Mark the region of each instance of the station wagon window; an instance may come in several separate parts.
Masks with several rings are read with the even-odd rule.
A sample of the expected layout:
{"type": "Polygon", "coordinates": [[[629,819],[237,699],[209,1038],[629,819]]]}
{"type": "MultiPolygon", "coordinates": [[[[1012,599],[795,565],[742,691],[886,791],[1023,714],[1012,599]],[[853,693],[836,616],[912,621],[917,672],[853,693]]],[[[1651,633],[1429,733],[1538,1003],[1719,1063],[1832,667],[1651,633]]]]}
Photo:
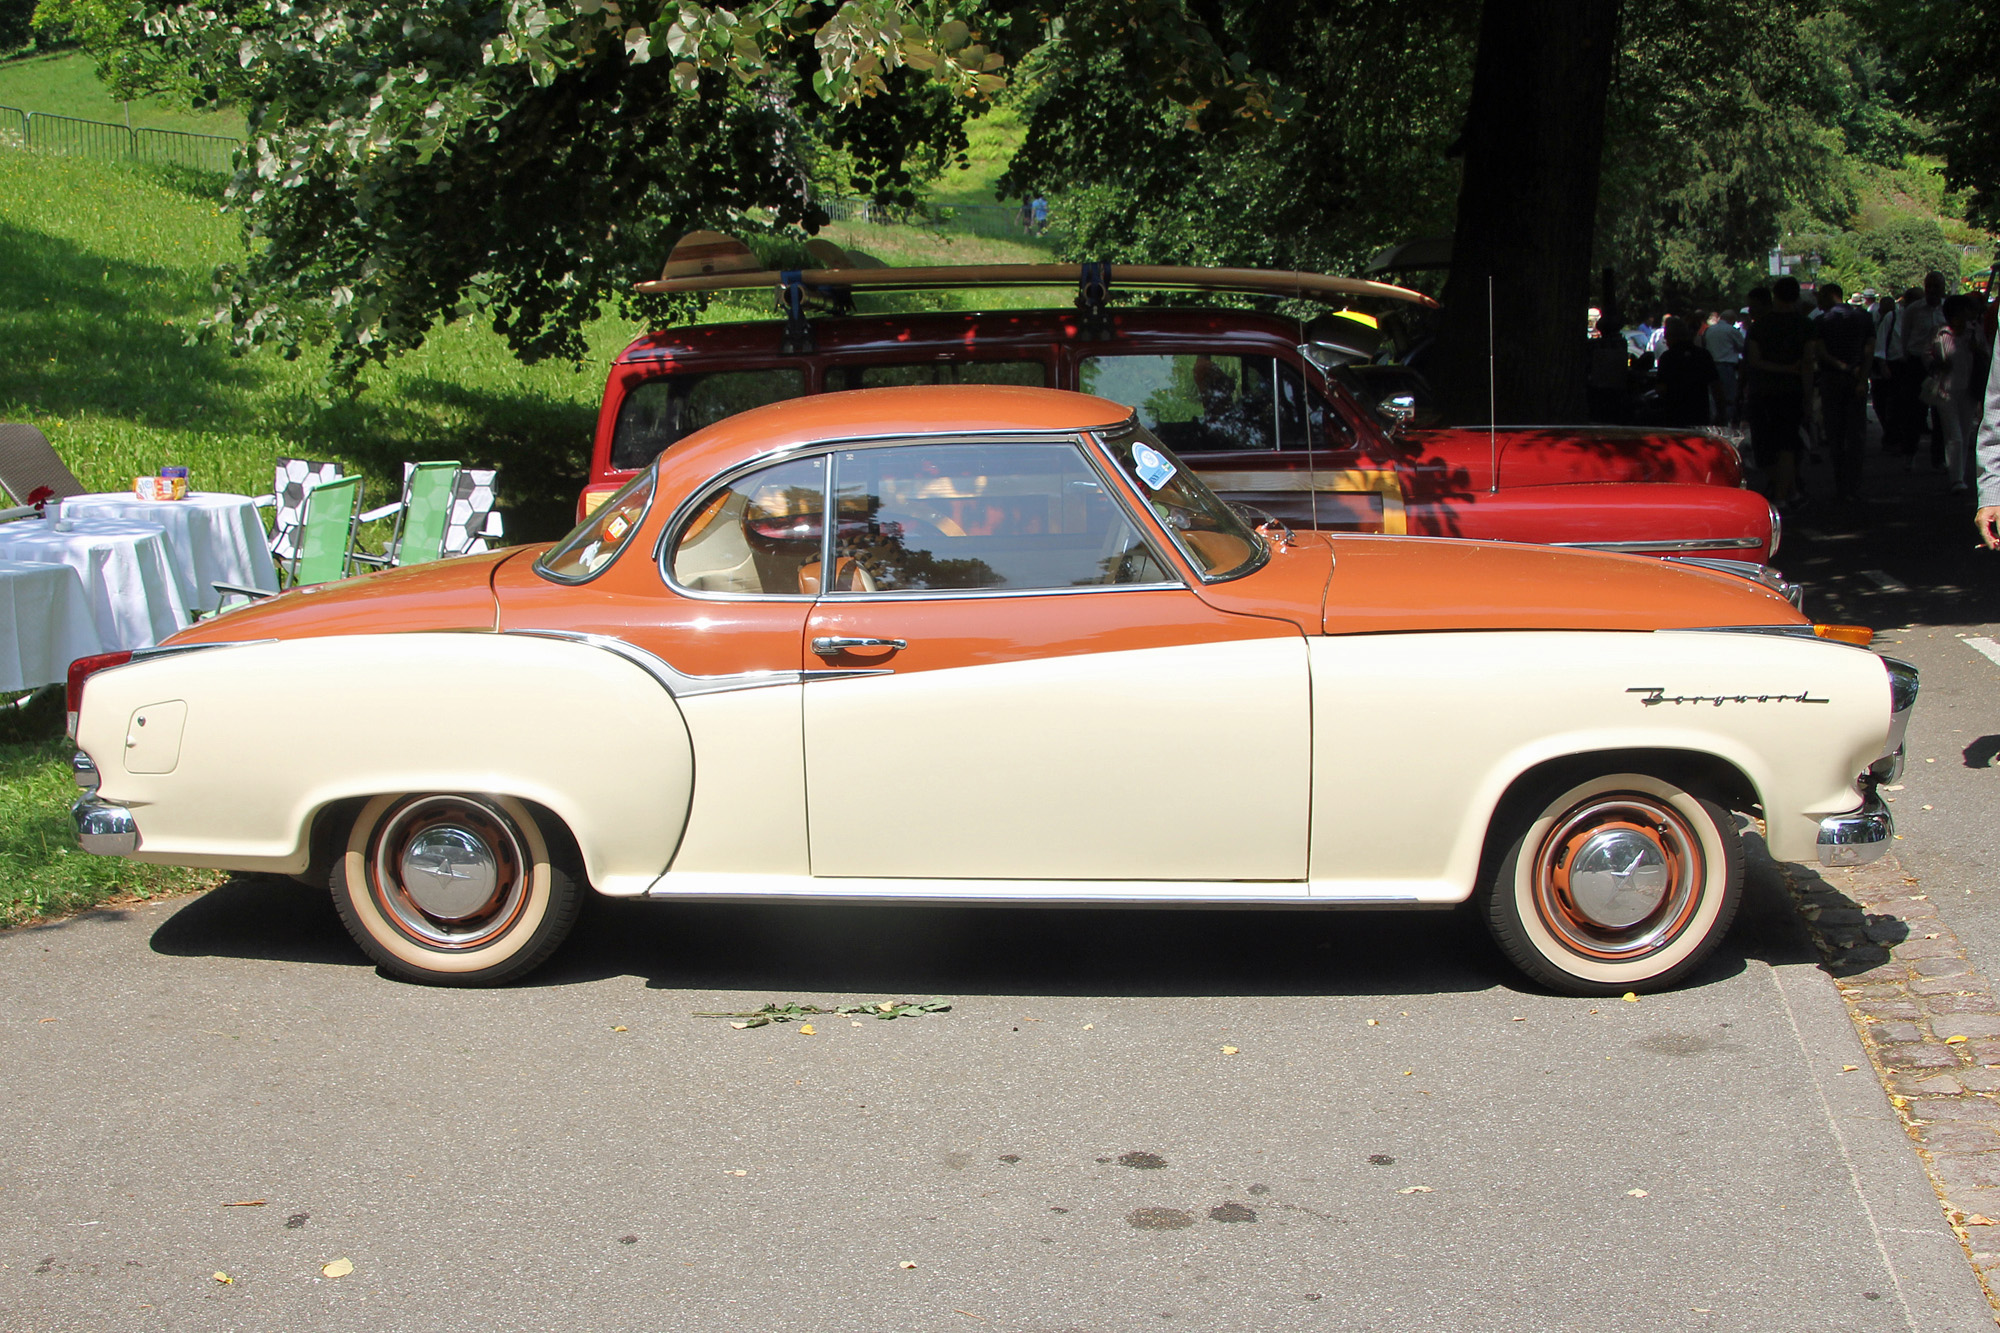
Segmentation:
{"type": "Polygon", "coordinates": [[[1046,590],[1164,582],[1173,577],[1075,444],[961,442],[911,445],[839,452],[835,455],[836,571],[828,592],[912,592],[942,590],[1046,590]]]}
{"type": "Polygon", "coordinates": [[[823,455],[781,463],[735,480],[709,496],[676,537],[670,562],[675,583],[694,591],[748,595],[811,595],[819,593],[824,525],[826,459],[823,455]]]}
{"type": "Polygon", "coordinates": [[[1309,395],[1298,368],[1275,357],[1202,352],[1198,353],[1105,355],[1086,358],[1080,369],[1079,388],[1135,409],[1141,423],[1171,448],[1182,453],[1240,452],[1328,447],[1327,431],[1345,437],[1344,429],[1318,395],[1309,395]]]}
{"type": "Polygon", "coordinates": [[[544,575],[559,582],[584,582],[609,566],[625,548],[643,520],[654,491],[655,472],[649,468],[612,495],[564,539],[538,559],[535,568],[544,575]]]}
{"type": "Polygon", "coordinates": [[[1038,361],[977,360],[973,361],[887,364],[837,365],[827,369],[825,386],[828,391],[896,386],[965,384],[1046,387],[1048,378],[1047,365],[1038,361]]]}
{"type": "Polygon", "coordinates": [[[762,369],[673,374],[641,382],[630,389],[619,408],[611,449],[611,467],[619,470],[644,467],[669,446],[712,423],[755,407],[804,395],[805,371],[794,366],[762,369]]]}

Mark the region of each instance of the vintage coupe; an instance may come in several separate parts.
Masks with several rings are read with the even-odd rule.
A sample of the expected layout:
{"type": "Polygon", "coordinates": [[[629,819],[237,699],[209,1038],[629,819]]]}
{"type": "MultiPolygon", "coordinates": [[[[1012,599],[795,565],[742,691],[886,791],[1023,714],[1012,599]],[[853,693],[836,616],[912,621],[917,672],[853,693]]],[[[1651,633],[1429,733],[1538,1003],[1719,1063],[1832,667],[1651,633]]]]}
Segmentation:
{"type": "Polygon", "coordinates": [[[1776,857],[1843,865],[1874,858],[1892,833],[1873,784],[1895,766],[1917,687],[1914,670],[1866,650],[1867,629],[1809,624],[1783,597],[1751,580],[1642,558],[1503,544],[1260,528],[1221,501],[1121,405],[1046,388],[933,387],[815,396],[731,416],[666,452],[562,541],[299,589],[201,624],[147,654],[84,659],[71,674],[83,848],[147,861],[294,874],[327,883],[354,938],[387,971],[427,982],[486,985],[522,975],[559,945],[587,887],[620,898],[1297,907],[1479,904],[1506,955],[1543,984],[1583,994],[1663,986],[1689,974],[1731,923],[1744,872],[1736,811],[1758,816],[1776,857]]]}
{"type": "Polygon", "coordinates": [[[1404,427],[1354,396],[1342,377],[1373,335],[1346,316],[1303,321],[1243,309],[1119,306],[1112,295],[1137,290],[1264,293],[1340,305],[1411,309],[1432,304],[1421,294],[1385,284],[1314,274],[1207,268],[1040,265],[763,271],[745,247],[715,235],[705,246],[684,243],[647,291],[678,293],[769,289],[846,308],[856,292],[1071,285],[1079,308],[820,316],[669,328],[635,341],[616,358],[606,382],[579,517],[686,436],[734,411],[808,394],[910,384],[981,383],[1071,388],[1124,403],[1216,491],[1304,528],[1521,541],[1761,565],[1777,552],[1780,525],[1764,497],[1740,488],[1744,473],[1733,445],[1705,433],[1594,426],[1404,427]]]}

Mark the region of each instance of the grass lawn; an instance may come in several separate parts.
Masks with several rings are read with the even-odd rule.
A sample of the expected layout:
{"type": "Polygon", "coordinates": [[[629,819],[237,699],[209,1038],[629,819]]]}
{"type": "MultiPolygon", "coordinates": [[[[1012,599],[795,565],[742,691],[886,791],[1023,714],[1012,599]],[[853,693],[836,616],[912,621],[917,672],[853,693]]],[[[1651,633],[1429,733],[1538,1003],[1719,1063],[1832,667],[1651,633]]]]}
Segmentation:
{"type": "Polygon", "coordinates": [[[205,113],[188,111],[161,99],[147,98],[127,104],[116,100],[96,76],[94,62],[84,54],[72,51],[18,57],[0,62],[0,106],[120,124],[128,123],[134,128],[152,128],[242,138],[245,132],[242,114],[232,109],[205,113]]]}

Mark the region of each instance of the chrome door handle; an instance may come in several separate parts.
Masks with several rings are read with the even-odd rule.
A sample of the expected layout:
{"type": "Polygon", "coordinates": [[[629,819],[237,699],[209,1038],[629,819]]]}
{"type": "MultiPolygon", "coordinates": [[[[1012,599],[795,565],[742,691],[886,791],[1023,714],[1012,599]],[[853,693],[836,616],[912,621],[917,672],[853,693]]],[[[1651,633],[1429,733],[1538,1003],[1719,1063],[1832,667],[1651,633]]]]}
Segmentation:
{"type": "Polygon", "coordinates": [[[822,657],[833,657],[855,648],[887,648],[900,651],[908,648],[907,640],[897,639],[860,637],[817,637],[811,640],[810,646],[813,653],[822,657]]]}

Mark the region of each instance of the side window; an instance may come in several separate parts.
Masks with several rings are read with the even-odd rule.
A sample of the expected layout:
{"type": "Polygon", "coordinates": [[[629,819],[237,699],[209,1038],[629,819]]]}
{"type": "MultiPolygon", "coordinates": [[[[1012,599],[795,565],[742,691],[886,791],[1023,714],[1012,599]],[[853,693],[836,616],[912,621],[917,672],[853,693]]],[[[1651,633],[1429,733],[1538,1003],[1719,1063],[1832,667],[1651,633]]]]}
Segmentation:
{"type": "Polygon", "coordinates": [[[1309,448],[1339,451],[1354,448],[1352,429],[1322,394],[1308,388],[1296,366],[1280,361],[1277,367],[1279,435],[1279,448],[1289,450],[1309,448]]]}
{"type": "Polygon", "coordinates": [[[676,537],[670,562],[675,583],[690,590],[745,595],[811,595],[818,594],[825,507],[825,456],[781,463],[736,480],[711,495],[676,537]]]}
{"type": "Polygon", "coordinates": [[[1080,368],[1080,389],[1136,409],[1141,423],[1178,454],[1270,450],[1279,448],[1276,364],[1273,357],[1212,353],[1098,356],[1086,359],[1080,368]]]}
{"type": "Polygon", "coordinates": [[[863,388],[949,384],[1015,385],[1046,388],[1048,377],[1046,364],[1036,361],[973,361],[842,365],[828,368],[825,387],[830,391],[863,388]]]}
{"type": "Polygon", "coordinates": [[[911,444],[835,454],[836,566],[829,593],[992,589],[1045,590],[1169,581],[1170,575],[1074,444],[964,443],[911,444]]]}
{"type": "Polygon", "coordinates": [[[643,467],[680,439],[715,422],[748,409],[804,395],[805,372],[797,367],[673,374],[632,386],[619,408],[613,436],[611,466],[620,470],[643,467]]]}

